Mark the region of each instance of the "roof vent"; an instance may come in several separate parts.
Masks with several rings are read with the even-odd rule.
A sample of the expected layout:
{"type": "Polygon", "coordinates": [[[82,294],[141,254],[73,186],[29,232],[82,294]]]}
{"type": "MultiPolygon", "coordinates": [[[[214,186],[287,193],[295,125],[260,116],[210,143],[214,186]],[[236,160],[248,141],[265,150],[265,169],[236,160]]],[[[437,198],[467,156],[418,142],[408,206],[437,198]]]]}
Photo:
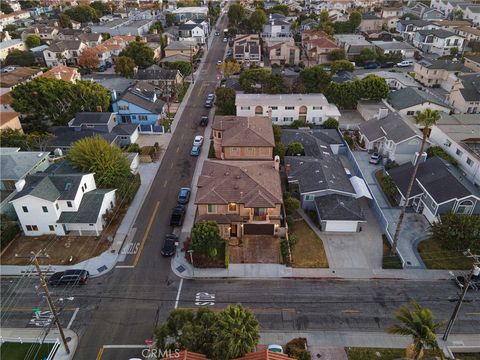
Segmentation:
{"type": "Polygon", "coordinates": [[[236,179],[240,179],[241,178],[240,175],[236,175],[236,179]]]}
{"type": "Polygon", "coordinates": [[[228,172],[227,170],[224,174],[225,176],[229,176],[230,174],[229,170],[228,172]]]}
{"type": "Polygon", "coordinates": [[[69,182],[65,184],[65,191],[67,191],[71,189],[72,185],[73,184],[69,182]]]}

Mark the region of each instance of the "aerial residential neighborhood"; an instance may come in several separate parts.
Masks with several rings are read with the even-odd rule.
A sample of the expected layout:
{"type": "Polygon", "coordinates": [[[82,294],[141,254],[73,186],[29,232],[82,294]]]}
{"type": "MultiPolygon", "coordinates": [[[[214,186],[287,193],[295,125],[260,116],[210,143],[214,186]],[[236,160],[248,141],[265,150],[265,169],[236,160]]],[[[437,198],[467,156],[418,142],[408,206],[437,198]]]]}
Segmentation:
{"type": "Polygon", "coordinates": [[[480,289],[480,2],[474,0],[6,0],[0,2],[0,358],[11,360],[127,360],[180,358],[187,360],[309,360],[480,359],[479,293],[480,289]]]}

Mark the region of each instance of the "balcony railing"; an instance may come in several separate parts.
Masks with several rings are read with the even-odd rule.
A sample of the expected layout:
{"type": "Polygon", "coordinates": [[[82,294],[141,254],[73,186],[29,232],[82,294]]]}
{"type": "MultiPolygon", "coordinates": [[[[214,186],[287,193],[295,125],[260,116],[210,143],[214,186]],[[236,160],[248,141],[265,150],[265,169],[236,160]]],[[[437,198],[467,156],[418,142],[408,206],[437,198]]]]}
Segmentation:
{"type": "Polygon", "coordinates": [[[264,214],[266,215],[253,215],[252,220],[257,221],[267,221],[268,219],[268,215],[264,214]]]}

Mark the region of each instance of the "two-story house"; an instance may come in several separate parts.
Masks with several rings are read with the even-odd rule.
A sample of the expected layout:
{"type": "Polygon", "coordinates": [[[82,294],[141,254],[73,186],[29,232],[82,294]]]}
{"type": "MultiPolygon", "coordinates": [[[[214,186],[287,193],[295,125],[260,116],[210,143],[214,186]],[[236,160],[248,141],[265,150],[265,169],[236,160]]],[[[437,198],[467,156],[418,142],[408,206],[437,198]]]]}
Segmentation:
{"type": "Polygon", "coordinates": [[[267,117],[262,117],[258,116],[252,117],[228,116],[216,116],[212,125],[213,141],[216,159],[235,160],[241,159],[244,160],[273,160],[273,150],[275,144],[271,119],[267,117]]]}
{"type": "Polygon", "coordinates": [[[459,173],[455,167],[447,163],[443,160],[436,156],[427,159],[419,165],[414,184],[409,198],[406,199],[407,190],[414,166],[412,162],[408,162],[395,168],[390,169],[387,173],[393,180],[397,187],[398,193],[397,198],[401,207],[406,201],[408,207],[412,208],[415,212],[423,214],[427,219],[431,223],[439,221],[441,215],[446,213],[467,214],[480,214],[480,192],[459,173]]]}
{"type": "Polygon", "coordinates": [[[178,26],[179,41],[188,41],[193,42],[199,44],[205,44],[206,34],[202,26],[195,23],[186,23],[178,26]]]}
{"type": "Polygon", "coordinates": [[[479,26],[480,24],[480,5],[476,4],[471,4],[467,5],[465,10],[464,13],[464,18],[469,20],[472,22],[474,26],[479,26]]]}
{"type": "Polygon", "coordinates": [[[112,112],[78,112],[75,116],[68,124],[68,126],[57,126],[52,128],[52,132],[55,136],[50,145],[50,149],[54,149],[59,148],[64,151],[69,151],[73,143],[81,139],[97,135],[102,137],[112,145],[125,146],[135,143],[138,138],[139,132],[139,125],[131,123],[117,124],[116,119],[116,113],[112,112]]]}
{"type": "Polygon", "coordinates": [[[158,125],[160,120],[164,117],[166,109],[165,106],[165,102],[158,97],[155,90],[155,87],[144,81],[138,81],[131,87],[127,89],[121,94],[117,96],[116,90],[112,92],[112,110],[117,113],[117,123],[130,123],[142,125],[158,125]]]}
{"type": "Polygon", "coordinates": [[[413,116],[418,113],[427,109],[437,110],[441,112],[447,113],[451,112],[451,108],[439,98],[425,91],[420,90],[415,87],[407,87],[396,91],[391,94],[389,101],[393,108],[402,115],[407,116],[413,116]]]}
{"type": "Polygon", "coordinates": [[[331,51],[339,49],[336,43],[330,39],[328,35],[322,31],[308,30],[302,32],[302,46],[305,52],[304,61],[307,66],[326,63],[329,62],[328,55],[331,51]]]}
{"type": "Polygon", "coordinates": [[[32,26],[24,30],[21,34],[21,39],[25,41],[28,37],[30,35],[36,35],[40,37],[44,42],[50,42],[57,39],[59,36],[59,31],[58,27],[53,26],[49,26],[42,25],[38,26],[32,26]]]}
{"type": "Polygon", "coordinates": [[[97,189],[93,173],[80,173],[73,170],[67,173],[62,170],[60,166],[52,166],[52,170],[48,169],[44,172],[29,175],[15,184],[17,192],[10,202],[14,208],[23,233],[27,236],[36,236],[52,234],[60,236],[69,234],[88,235],[100,235],[106,223],[103,215],[115,206],[115,189],[97,189]]]}
{"type": "Polygon", "coordinates": [[[400,41],[371,41],[377,51],[378,52],[384,55],[395,54],[401,54],[402,58],[409,59],[413,58],[416,50],[414,47],[406,42],[400,41]]]}
{"type": "Polygon", "coordinates": [[[300,61],[300,49],[296,46],[293,38],[265,38],[264,45],[265,43],[265,51],[270,62],[270,64],[285,65],[285,64],[292,65],[297,65],[300,61]]]}
{"type": "Polygon", "coordinates": [[[464,66],[473,72],[480,73],[480,55],[474,56],[476,55],[469,55],[464,57],[464,66]]]}
{"type": "Polygon", "coordinates": [[[233,46],[233,59],[242,64],[244,63],[247,65],[257,65],[261,62],[261,58],[260,37],[256,34],[252,34],[248,35],[237,35],[234,41],[233,46]]]}
{"type": "Polygon", "coordinates": [[[402,36],[406,41],[412,41],[416,32],[424,29],[431,28],[430,22],[425,20],[416,20],[406,19],[404,20],[399,20],[397,23],[396,29],[402,36]]]}
{"type": "Polygon", "coordinates": [[[196,222],[209,221],[214,221],[218,224],[222,238],[228,240],[239,239],[249,235],[278,236],[285,233],[282,223],[283,205],[279,168],[279,159],[275,161],[248,161],[206,160],[203,164],[202,172],[198,180],[195,202],[197,206],[196,222]]]}
{"type": "Polygon", "coordinates": [[[362,31],[381,30],[383,26],[386,22],[386,20],[380,17],[374,12],[369,12],[362,14],[362,20],[359,27],[359,30],[362,31]]]}
{"type": "Polygon", "coordinates": [[[164,48],[165,53],[165,58],[177,55],[184,55],[189,62],[193,56],[198,52],[199,48],[197,42],[181,41],[173,41],[164,48]]]}
{"type": "Polygon", "coordinates": [[[237,116],[267,116],[271,117],[272,123],[280,125],[288,125],[296,120],[300,120],[319,125],[329,118],[339,119],[340,113],[337,107],[333,104],[329,103],[323,94],[263,94],[259,96],[255,94],[242,94],[236,93],[236,112],[237,116]]]}
{"type": "Polygon", "coordinates": [[[476,187],[480,187],[480,152],[478,149],[478,142],[480,139],[480,122],[477,115],[473,114],[451,114],[453,115],[442,114],[441,118],[431,130],[429,138],[432,142],[441,147],[451,156],[456,160],[459,168],[466,178],[473,183],[476,187]]]}
{"type": "Polygon", "coordinates": [[[480,112],[480,73],[473,74],[458,75],[459,81],[452,88],[450,92],[447,96],[448,103],[454,108],[456,113],[470,113],[475,114],[480,112]]]}
{"type": "Polygon", "coordinates": [[[463,65],[461,61],[441,60],[428,60],[424,59],[414,64],[415,79],[423,85],[427,87],[440,87],[450,92],[453,86],[459,81],[457,75],[464,72],[468,72],[468,69],[463,65]]]}
{"type": "Polygon", "coordinates": [[[166,69],[162,68],[155,64],[145,69],[139,69],[135,75],[135,79],[142,80],[154,86],[159,96],[166,96],[174,94],[178,92],[178,88],[183,82],[183,76],[179,70],[174,70],[166,69]]]}
{"type": "Polygon", "coordinates": [[[359,131],[361,139],[365,142],[365,149],[376,152],[387,158],[400,164],[410,161],[418,151],[422,138],[421,132],[399,114],[395,112],[391,112],[385,116],[379,118],[373,119],[359,125],[359,131]]]}
{"type": "Polygon", "coordinates": [[[76,40],[63,40],[54,42],[46,49],[43,52],[45,62],[48,67],[52,66],[56,66],[60,64],[67,65],[77,65],[79,56],[83,49],[87,47],[82,41],[76,40]]]}
{"type": "Polygon", "coordinates": [[[262,37],[288,37],[292,36],[291,29],[290,30],[291,24],[284,18],[278,17],[274,17],[273,14],[270,14],[269,18],[263,26],[262,37]]]}
{"type": "Polygon", "coordinates": [[[480,29],[475,28],[471,26],[462,26],[454,29],[453,31],[457,34],[463,37],[468,41],[480,41],[480,29]]]}
{"type": "Polygon", "coordinates": [[[355,56],[360,55],[361,51],[365,48],[369,48],[374,50],[374,45],[365,39],[364,35],[354,34],[337,34],[333,36],[338,47],[344,50],[346,54],[348,59],[353,60],[355,56]]]}
{"type": "Polygon", "coordinates": [[[441,29],[432,29],[430,30],[420,30],[416,31],[413,40],[413,44],[423,52],[437,54],[441,56],[450,54],[451,50],[456,48],[459,52],[463,52],[464,42],[464,38],[452,32],[441,29]]]}

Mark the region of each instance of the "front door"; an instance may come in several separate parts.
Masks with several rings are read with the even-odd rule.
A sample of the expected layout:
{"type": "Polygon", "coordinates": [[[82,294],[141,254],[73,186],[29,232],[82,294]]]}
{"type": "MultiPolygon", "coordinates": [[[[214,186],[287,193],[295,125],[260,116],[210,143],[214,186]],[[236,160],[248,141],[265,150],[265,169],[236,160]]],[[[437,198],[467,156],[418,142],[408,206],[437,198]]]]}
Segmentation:
{"type": "Polygon", "coordinates": [[[230,229],[230,237],[237,237],[237,224],[231,224],[230,229]]]}

